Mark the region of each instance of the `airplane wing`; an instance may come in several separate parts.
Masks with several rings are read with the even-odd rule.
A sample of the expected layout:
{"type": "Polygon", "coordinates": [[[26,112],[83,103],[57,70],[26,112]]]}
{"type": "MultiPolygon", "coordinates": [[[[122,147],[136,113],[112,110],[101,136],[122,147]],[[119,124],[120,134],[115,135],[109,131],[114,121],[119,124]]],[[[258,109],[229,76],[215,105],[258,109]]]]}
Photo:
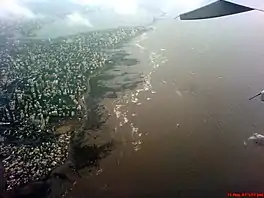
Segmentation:
{"type": "Polygon", "coordinates": [[[244,0],[235,0],[229,1],[223,0],[219,0],[205,6],[189,12],[182,14],[179,16],[181,20],[189,20],[206,19],[224,16],[231,15],[254,10],[258,10],[264,12],[264,1],[258,0],[256,1],[252,0],[248,1],[244,0]]]}
{"type": "Polygon", "coordinates": [[[226,0],[232,3],[234,3],[240,5],[241,5],[255,9],[255,10],[264,11],[264,1],[262,0],[226,0]]]}

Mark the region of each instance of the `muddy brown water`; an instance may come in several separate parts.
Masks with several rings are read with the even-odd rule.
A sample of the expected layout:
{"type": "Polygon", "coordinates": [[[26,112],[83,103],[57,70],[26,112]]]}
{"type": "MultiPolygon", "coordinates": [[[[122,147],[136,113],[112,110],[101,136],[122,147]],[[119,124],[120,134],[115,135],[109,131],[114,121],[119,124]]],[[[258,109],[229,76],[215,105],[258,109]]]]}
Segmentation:
{"type": "MultiPolygon", "coordinates": [[[[107,131],[116,142],[116,147],[112,154],[100,162],[100,169],[91,173],[83,171],[81,179],[77,180],[75,185],[66,197],[118,198],[153,197],[227,197],[227,192],[241,191],[248,192],[264,191],[264,148],[249,143],[246,148],[243,143],[254,132],[263,133],[264,104],[258,99],[250,101],[247,99],[264,88],[264,28],[262,22],[264,18],[263,14],[254,12],[220,19],[189,22],[167,20],[157,23],[154,30],[144,34],[127,45],[124,49],[130,53],[130,57],[136,58],[140,61],[137,65],[131,66],[119,65],[113,72],[126,72],[137,75],[142,75],[145,82],[132,90],[119,93],[118,98],[110,98],[103,101],[111,115],[107,123],[107,131]]],[[[127,81],[117,77],[104,82],[110,86],[127,81]]],[[[136,80],[131,76],[130,81],[136,80]]]]}

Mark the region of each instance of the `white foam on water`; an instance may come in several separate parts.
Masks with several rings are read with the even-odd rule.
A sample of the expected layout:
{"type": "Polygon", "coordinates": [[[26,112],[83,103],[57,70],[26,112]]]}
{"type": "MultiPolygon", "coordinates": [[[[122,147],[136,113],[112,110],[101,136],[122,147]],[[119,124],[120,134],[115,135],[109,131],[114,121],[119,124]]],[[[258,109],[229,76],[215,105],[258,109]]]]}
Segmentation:
{"type": "Polygon", "coordinates": [[[251,137],[248,138],[249,141],[253,141],[257,144],[261,146],[264,146],[264,135],[258,133],[254,133],[251,137]]]}

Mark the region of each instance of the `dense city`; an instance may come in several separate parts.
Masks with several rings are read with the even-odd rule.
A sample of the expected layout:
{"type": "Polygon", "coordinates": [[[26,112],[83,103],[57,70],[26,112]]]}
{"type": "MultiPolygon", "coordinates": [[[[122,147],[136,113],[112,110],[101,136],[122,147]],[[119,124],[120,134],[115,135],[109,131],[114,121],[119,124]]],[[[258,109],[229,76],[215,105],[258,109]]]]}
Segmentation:
{"type": "Polygon", "coordinates": [[[89,83],[90,78],[99,72],[106,65],[110,55],[107,51],[143,32],[146,28],[140,27],[123,28],[101,31],[96,31],[52,39],[36,40],[37,39],[17,40],[9,40],[8,46],[0,50],[1,61],[0,66],[1,72],[0,87],[1,85],[0,116],[1,144],[0,148],[1,156],[5,168],[7,191],[32,181],[36,181],[45,178],[54,168],[63,163],[67,160],[69,144],[73,131],[68,131],[64,133],[56,133],[57,123],[62,120],[75,119],[80,120],[84,119],[89,121],[89,117],[88,110],[91,106],[90,101],[85,98],[91,91],[89,83]]]}

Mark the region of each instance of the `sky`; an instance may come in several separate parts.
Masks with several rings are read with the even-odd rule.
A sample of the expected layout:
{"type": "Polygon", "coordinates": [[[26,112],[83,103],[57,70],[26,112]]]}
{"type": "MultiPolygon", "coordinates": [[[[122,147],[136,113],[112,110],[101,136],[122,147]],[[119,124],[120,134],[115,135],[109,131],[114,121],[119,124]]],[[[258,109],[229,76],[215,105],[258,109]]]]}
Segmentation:
{"type": "MultiPolygon", "coordinates": [[[[200,7],[214,1],[215,0],[0,0],[0,20],[3,19],[15,20],[20,19],[30,20],[34,19],[55,17],[55,23],[50,24],[48,28],[42,31],[46,33],[51,31],[51,27],[53,32],[66,32],[70,29],[74,29],[77,31],[81,31],[94,28],[101,29],[127,25],[129,26],[134,25],[142,25],[149,24],[153,21],[153,17],[158,16],[165,12],[168,17],[174,18],[180,14],[200,7]],[[100,12],[91,12],[92,9],[100,9],[100,12]],[[90,10],[88,13],[87,9],[90,10]]],[[[264,4],[264,0],[229,0],[234,2],[249,5],[253,5],[257,8],[257,5],[264,4]]]]}
{"type": "Polygon", "coordinates": [[[0,0],[0,17],[17,17],[32,18],[36,17],[40,14],[37,10],[37,4],[40,8],[44,3],[48,8],[49,4],[51,9],[55,7],[51,5],[59,5],[60,10],[67,9],[72,5],[76,5],[82,7],[87,7],[85,6],[94,7],[100,7],[106,9],[112,9],[115,13],[123,15],[133,15],[137,13],[142,7],[147,8],[147,7],[152,8],[161,9],[165,11],[170,11],[174,9],[192,9],[197,7],[202,4],[203,0],[160,0],[156,1],[148,0],[0,0]],[[36,9],[32,9],[32,4],[34,4],[36,9]]]}
{"type": "MultiPolygon", "coordinates": [[[[174,12],[178,14],[187,11],[194,9],[205,4],[215,0],[0,0],[0,17],[21,17],[30,19],[31,18],[42,16],[46,15],[44,8],[48,11],[53,10],[54,12],[59,11],[68,11],[72,9],[83,7],[99,7],[105,9],[111,9],[116,13],[122,15],[135,15],[142,8],[146,9],[155,10],[159,9],[165,12],[174,12]]],[[[260,6],[260,7],[264,8],[264,0],[227,0],[229,1],[256,7],[260,6]]],[[[73,13],[76,13],[76,10],[72,10],[73,13]]],[[[75,14],[75,16],[80,18],[81,17],[75,14]]]]}
{"type": "Polygon", "coordinates": [[[75,31],[79,32],[97,29],[101,29],[114,28],[120,26],[129,26],[150,24],[153,20],[153,17],[161,15],[163,13],[171,14],[171,18],[172,18],[184,11],[194,9],[198,7],[208,0],[131,0],[0,0],[0,19],[17,20],[33,20],[50,18],[55,19],[53,23],[49,23],[48,25],[43,27],[39,34],[44,36],[48,34],[52,31],[53,35],[58,32],[58,36],[62,33],[75,31]],[[100,12],[94,13],[87,11],[95,8],[101,10],[100,12]]]}

